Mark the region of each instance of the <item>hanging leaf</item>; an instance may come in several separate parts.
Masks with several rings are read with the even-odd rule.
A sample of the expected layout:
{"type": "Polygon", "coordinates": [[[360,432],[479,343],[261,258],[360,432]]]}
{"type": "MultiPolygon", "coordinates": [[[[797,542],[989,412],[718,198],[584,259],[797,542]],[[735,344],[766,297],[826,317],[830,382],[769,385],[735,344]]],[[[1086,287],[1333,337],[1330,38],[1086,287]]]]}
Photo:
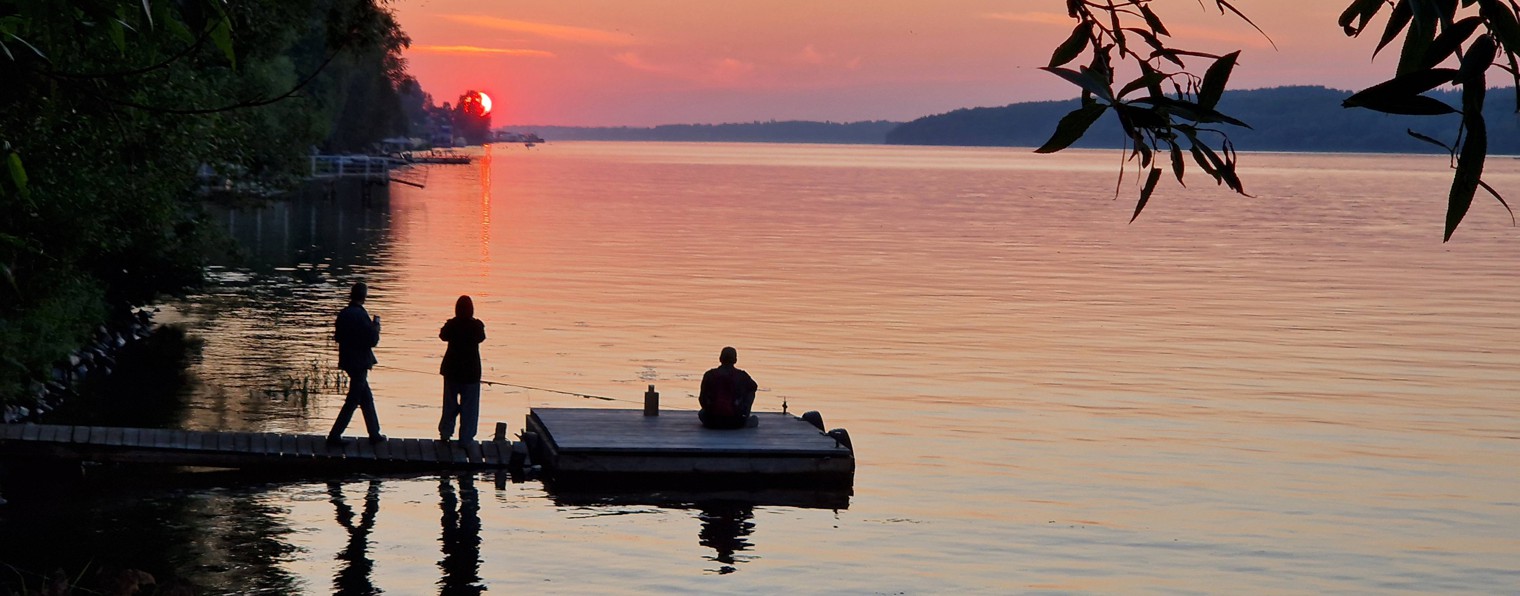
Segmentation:
{"type": "Polygon", "coordinates": [[[1361,107],[1388,114],[1423,116],[1429,116],[1449,114],[1457,112],[1455,108],[1439,100],[1422,95],[1378,98],[1353,105],[1349,99],[1342,103],[1344,108],[1361,107]]]}
{"type": "Polygon", "coordinates": [[[1434,69],[1426,69],[1406,75],[1401,75],[1387,81],[1374,85],[1354,94],[1345,101],[1356,103],[1366,98],[1421,94],[1440,86],[1455,82],[1460,74],[1458,70],[1453,68],[1438,68],[1434,69]]]}
{"type": "Polygon", "coordinates": [[[210,33],[210,37],[213,42],[229,61],[235,70],[237,63],[231,36],[231,24],[229,19],[224,15],[213,27],[210,33]]]}
{"type": "Polygon", "coordinates": [[[1347,36],[1353,37],[1358,36],[1370,20],[1383,5],[1383,0],[1354,0],[1339,17],[1338,22],[1347,36]]]}
{"type": "Polygon", "coordinates": [[[1482,108],[1486,91],[1486,79],[1481,75],[1464,80],[1462,87],[1463,115],[1463,126],[1467,129],[1459,156],[1449,196],[1443,242],[1449,241],[1453,233],[1467,213],[1480,182],[1487,151],[1487,138],[1486,123],[1482,115],[1482,108]]]}
{"type": "Polygon", "coordinates": [[[1413,4],[1413,12],[1412,23],[1405,37],[1396,71],[1396,76],[1402,76],[1416,71],[1423,67],[1428,50],[1436,35],[1436,20],[1433,12],[1426,3],[1429,0],[1412,0],[1413,4]]]}
{"type": "Polygon", "coordinates": [[[13,151],[7,153],[6,158],[7,167],[12,182],[21,196],[25,198],[29,196],[28,177],[23,163],[18,153],[13,151]]]}
{"type": "Polygon", "coordinates": [[[1133,223],[1138,217],[1146,205],[1156,186],[1161,176],[1162,172],[1159,168],[1151,168],[1141,192],[1130,222],[1133,223]]]}
{"type": "Polygon", "coordinates": [[[1221,13],[1227,10],[1251,26],[1268,41],[1271,46],[1276,50],[1275,42],[1253,21],[1242,12],[1225,0],[1216,0],[1216,5],[1221,9],[1221,13]]]}
{"type": "Polygon", "coordinates": [[[1459,21],[1442,32],[1432,43],[1427,51],[1424,68],[1434,68],[1451,56],[1456,53],[1463,43],[1476,31],[1483,21],[1480,17],[1474,16],[1459,21]]]}
{"type": "Polygon", "coordinates": [[[1506,210],[1510,214],[1512,221],[1512,226],[1516,224],[1515,214],[1506,201],[1494,188],[1480,179],[1478,182],[1479,186],[1485,190],[1497,200],[1506,210]]]}
{"type": "Polygon", "coordinates": [[[1413,15],[1410,5],[1411,0],[1399,0],[1392,13],[1382,36],[1373,53],[1374,57],[1404,30],[1409,23],[1413,15]]]}
{"type": "Polygon", "coordinates": [[[1124,86],[1117,95],[1123,97],[1137,90],[1144,88],[1148,90],[1153,96],[1159,93],[1159,84],[1167,79],[1166,75],[1161,73],[1151,73],[1137,78],[1124,86]]]}
{"type": "Polygon", "coordinates": [[[1238,58],[1240,51],[1227,54],[1216,61],[1206,70],[1198,95],[1198,104],[1207,109],[1213,109],[1221,97],[1238,58]]]}
{"type": "Polygon", "coordinates": [[[1075,28],[1068,39],[1059,46],[1053,53],[1049,65],[1052,69],[1066,64],[1078,57],[1087,46],[1090,40],[1091,23],[1084,21],[1075,28]]]}
{"type": "Polygon", "coordinates": [[[1361,107],[1387,113],[1413,115],[1436,115],[1456,112],[1453,108],[1441,101],[1419,94],[1456,80],[1460,75],[1460,71],[1448,68],[1420,70],[1400,76],[1357,92],[1343,101],[1343,108],[1361,107]]]}
{"type": "Polygon", "coordinates": [[[1462,59],[1461,66],[1457,80],[1463,82],[1485,78],[1485,74],[1495,58],[1497,49],[1493,37],[1488,35],[1482,35],[1471,44],[1462,59]]]}
{"type": "Polygon", "coordinates": [[[1066,68],[1048,67],[1042,67],[1042,69],[1057,75],[1108,102],[1112,102],[1114,98],[1112,93],[1109,89],[1106,82],[1093,75],[1093,71],[1084,67],[1081,73],[1066,68]]]}
{"type": "Polygon", "coordinates": [[[1456,150],[1443,142],[1426,135],[1416,132],[1411,129],[1407,129],[1406,133],[1414,138],[1440,147],[1444,149],[1450,154],[1455,155],[1456,150]]]}
{"type": "Polygon", "coordinates": [[[1157,35],[1171,36],[1162,22],[1152,10],[1145,4],[1140,4],[1138,8],[1147,24],[1157,35]]]}
{"type": "Polygon", "coordinates": [[[1108,106],[1104,104],[1091,104],[1070,112],[1060,120],[1055,131],[1050,139],[1034,152],[1039,153],[1051,153],[1059,151],[1069,146],[1081,137],[1087,130],[1106,110],[1108,106]]]}
{"type": "Polygon", "coordinates": [[[1497,0],[1478,0],[1480,8],[1479,14],[1489,22],[1492,30],[1509,53],[1520,52],[1520,24],[1517,20],[1515,12],[1497,0]]]}
{"type": "Polygon", "coordinates": [[[1173,142],[1170,145],[1170,156],[1172,169],[1175,177],[1181,185],[1186,186],[1184,181],[1185,165],[1185,160],[1177,143],[1173,142]]]}
{"type": "Polygon", "coordinates": [[[106,21],[108,36],[117,49],[120,54],[125,55],[126,47],[124,25],[120,20],[112,18],[106,21]]]}

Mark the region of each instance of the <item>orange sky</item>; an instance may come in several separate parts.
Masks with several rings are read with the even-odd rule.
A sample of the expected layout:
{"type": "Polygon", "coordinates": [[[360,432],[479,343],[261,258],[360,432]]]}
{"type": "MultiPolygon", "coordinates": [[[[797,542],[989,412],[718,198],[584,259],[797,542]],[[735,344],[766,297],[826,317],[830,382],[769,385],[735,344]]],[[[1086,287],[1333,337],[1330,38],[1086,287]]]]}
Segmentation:
{"type": "MultiPolygon", "coordinates": [[[[1075,91],[1053,75],[1037,70],[1073,26],[1059,0],[558,0],[549,3],[511,0],[396,0],[391,5],[414,44],[407,54],[411,71],[441,103],[473,87],[495,98],[497,125],[643,125],[797,119],[847,121],[874,119],[904,120],[963,107],[1002,105],[1019,101],[1075,97],[1075,91]]],[[[1369,65],[1374,33],[1355,40],[1344,38],[1335,22],[1345,1],[1309,0],[1238,0],[1234,2],[1272,36],[1276,50],[1240,20],[1200,9],[1196,0],[1172,0],[1154,5],[1172,31],[1176,47],[1209,51],[1244,50],[1232,84],[1236,89],[1297,83],[1357,89],[1387,77],[1397,56],[1392,52],[1369,65]]]]}

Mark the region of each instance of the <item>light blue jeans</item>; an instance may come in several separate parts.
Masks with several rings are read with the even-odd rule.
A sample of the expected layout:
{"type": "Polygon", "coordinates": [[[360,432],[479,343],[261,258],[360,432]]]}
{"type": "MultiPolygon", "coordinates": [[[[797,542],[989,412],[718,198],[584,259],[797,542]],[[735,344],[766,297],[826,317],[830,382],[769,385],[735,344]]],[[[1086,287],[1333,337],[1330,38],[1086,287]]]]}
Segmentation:
{"type": "Polygon", "coordinates": [[[452,383],[445,380],[444,388],[442,417],[438,427],[441,438],[448,438],[454,433],[455,419],[459,419],[459,439],[463,441],[473,441],[478,425],[481,382],[452,383]]]}

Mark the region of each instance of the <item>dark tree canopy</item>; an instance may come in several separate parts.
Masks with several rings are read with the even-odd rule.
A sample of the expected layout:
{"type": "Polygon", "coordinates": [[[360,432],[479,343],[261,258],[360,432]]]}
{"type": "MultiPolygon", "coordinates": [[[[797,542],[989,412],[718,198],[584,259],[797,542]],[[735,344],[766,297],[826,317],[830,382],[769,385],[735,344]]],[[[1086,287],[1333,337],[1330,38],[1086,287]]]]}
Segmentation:
{"type": "Polygon", "coordinates": [[[198,173],[207,173],[275,189],[304,177],[311,146],[356,150],[387,135],[407,132],[398,89],[409,82],[400,52],[409,42],[388,10],[376,0],[241,0],[235,3],[218,0],[0,0],[0,160],[6,164],[0,171],[0,403],[16,397],[54,361],[76,347],[113,311],[198,282],[207,233],[199,222],[198,173]]]}

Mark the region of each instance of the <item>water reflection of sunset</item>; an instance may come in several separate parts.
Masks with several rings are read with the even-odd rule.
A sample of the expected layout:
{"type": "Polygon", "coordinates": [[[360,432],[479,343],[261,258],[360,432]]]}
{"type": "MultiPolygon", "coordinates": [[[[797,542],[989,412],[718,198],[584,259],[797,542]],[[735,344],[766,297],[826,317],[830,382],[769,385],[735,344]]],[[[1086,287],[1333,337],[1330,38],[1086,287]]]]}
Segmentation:
{"type": "MultiPolygon", "coordinates": [[[[1475,203],[1460,245],[1440,245],[1443,157],[1260,155],[1249,201],[1207,188],[1162,190],[1132,225],[1132,203],[1112,200],[1113,153],[1079,151],[1048,158],[1013,149],[693,144],[554,143],[530,150],[498,144],[472,166],[434,169],[426,189],[396,188],[383,206],[297,205],[237,221],[271,263],[331,262],[310,284],[237,274],[197,307],[208,342],[200,375],[223,386],[277,381],[281,368],[332,353],[326,337],[348,281],[369,278],[385,327],[372,380],[388,434],[432,437],[438,418],[438,330],[459,294],[471,294],[489,335],[481,351],[487,379],[615,397],[614,403],[497,385],[483,393],[481,422],[507,421],[514,433],[532,406],[637,407],[648,383],[660,390],[664,416],[690,416],[698,377],[729,344],[761,385],[757,410],[821,411],[830,426],[848,427],[861,455],[853,501],[833,517],[769,506],[716,517],[638,506],[549,507],[539,484],[516,486],[480,511],[484,584],[545,578],[594,591],[646,577],[650,587],[702,592],[720,572],[734,591],[766,591],[786,569],[814,569],[802,591],[1016,592],[1033,584],[1102,591],[1201,591],[1240,585],[1266,592],[1358,592],[1385,581],[1410,581],[1411,591],[1503,592],[1517,551],[1513,433],[1520,419],[1514,345],[1520,322],[1510,307],[1520,279],[1495,273],[1520,259],[1503,206],[1475,203]],[[564,561],[610,560],[612,568],[569,568],[564,561]],[[923,575],[897,565],[909,556],[923,575]]],[[[320,395],[303,414],[208,387],[189,426],[296,429],[327,424],[341,399],[320,395]]],[[[438,525],[435,481],[385,485],[411,497],[387,501],[373,535],[415,545],[414,528],[438,525]]],[[[295,537],[325,558],[290,564],[324,569],[343,536],[295,537]]],[[[1496,185],[1520,186],[1520,170],[1496,161],[1486,173],[1496,185]]],[[[323,501],[290,513],[330,521],[333,507],[323,501]]],[[[377,569],[406,567],[387,550],[378,549],[377,569]]]]}
{"type": "Polygon", "coordinates": [[[481,276],[486,276],[491,259],[491,202],[493,189],[491,175],[493,165],[492,156],[492,144],[485,144],[482,149],[482,153],[479,159],[480,193],[481,197],[480,202],[481,213],[480,222],[480,252],[482,265],[481,276]]]}

